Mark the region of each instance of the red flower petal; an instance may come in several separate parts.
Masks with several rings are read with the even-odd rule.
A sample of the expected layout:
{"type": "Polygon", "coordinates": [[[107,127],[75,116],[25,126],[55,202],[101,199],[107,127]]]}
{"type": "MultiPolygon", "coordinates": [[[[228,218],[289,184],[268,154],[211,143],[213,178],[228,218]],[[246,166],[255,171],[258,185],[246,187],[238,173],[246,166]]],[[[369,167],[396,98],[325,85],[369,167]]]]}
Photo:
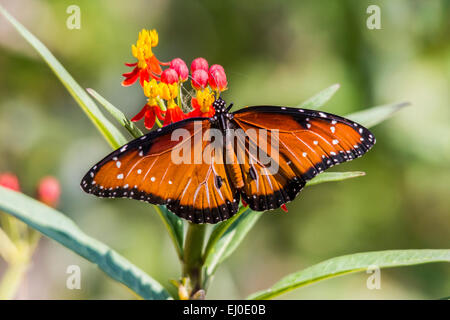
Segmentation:
{"type": "Polygon", "coordinates": [[[282,204],[281,207],[282,210],[286,212],[288,212],[288,210],[285,204],[282,204]]]}
{"type": "Polygon", "coordinates": [[[154,54],[153,56],[150,57],[147,62],[149,70],[154,73],[158,75],[159,75],[162,73],[161,64],[154,54]]]}
{"type": "Polygon", "coordinates": [[[165,126],[168,125],[172,122],[172,109],[168,109],[166,112],[166,113],[163,125],[165,126]]]}
{"type": "Polygon", "coordinates": [[[137,66],[131,73],[130,77],[127,78],[122,81],[122,86],[129,86],[133,84],[137,79],[139,75],[139,70],[137,66]],[[133,71],[136,70],[136,72],[133,71]]]}
{"type": "Polygon", "coordinates": [[[134,116],[131,120],[132,122],[136,122],[140,120],[144,117],[147,107],[147,105],[145,105],[138,114],[134,116]]]}
{"type": "Polygon", "coordinates": [[[155,122],[155,113],[150,109],[149,109],[145,112],[145,116],[144,123],[145,127],[149,130],[154,126],[155,122]]]}
{"type": "Polygon", "coordinates": [[[133,63],[125,63],[126,66],[131,67],[137,66],[137,62],[133,63]]]}
{"type": "Polygon", "coordinates": [[[149,74],[147,69],[142,69],[140,72],[139,76],[139,80],[142,87],[144,86],[144,81],[149,81],[149,74]]]}
{"type": "Polygon", "coordinates": [[[164,120],[165,112],[162,111],[159,106],[153,106],[154,111],[159,120],[164,120]]]}
{"type": "Polygon", "coordinates": [[[132,71],[125,73],[122,74],[123,77],[128,78],[132,77],[133,76],[137,73],[139,72],[139,68],[137,67],[135,67],[132,71]]]}

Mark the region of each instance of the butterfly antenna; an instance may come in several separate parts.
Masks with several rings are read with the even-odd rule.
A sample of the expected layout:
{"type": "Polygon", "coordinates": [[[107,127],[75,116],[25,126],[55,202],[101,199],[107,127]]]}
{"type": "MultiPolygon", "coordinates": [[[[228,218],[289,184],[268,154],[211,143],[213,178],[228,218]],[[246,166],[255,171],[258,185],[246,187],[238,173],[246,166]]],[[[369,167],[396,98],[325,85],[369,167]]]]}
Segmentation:
{"type": "Polygon", "coordinates": [[[229,112],[233,106],[235,104],[231,103],[230,104],[227,108],[226,111],[229,112]]]}

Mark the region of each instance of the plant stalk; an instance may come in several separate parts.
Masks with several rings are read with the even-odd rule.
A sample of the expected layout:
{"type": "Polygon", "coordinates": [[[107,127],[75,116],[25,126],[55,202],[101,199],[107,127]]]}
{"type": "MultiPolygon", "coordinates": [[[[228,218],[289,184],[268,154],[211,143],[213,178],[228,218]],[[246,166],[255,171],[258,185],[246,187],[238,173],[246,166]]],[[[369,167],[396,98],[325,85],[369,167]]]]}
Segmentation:
{"type": "Polygon", "coordinates": [[[189,223],[185,241],[184,251],[183,268],[183,277],[188,277],[192,290],[190,296],[194,294],[199,290],[203,289],[202,280],[203,253],[203,246],[205,237],[206,225],[204,224],[197,224],[189,223]]]}

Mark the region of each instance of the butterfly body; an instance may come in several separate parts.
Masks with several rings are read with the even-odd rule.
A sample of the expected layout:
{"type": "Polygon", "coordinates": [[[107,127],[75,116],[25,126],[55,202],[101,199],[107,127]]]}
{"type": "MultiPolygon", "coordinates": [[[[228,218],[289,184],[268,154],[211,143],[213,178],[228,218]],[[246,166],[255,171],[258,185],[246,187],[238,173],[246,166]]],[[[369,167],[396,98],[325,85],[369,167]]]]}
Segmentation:
{"type": "Polygon", "coordinates": [[[337,164],[357,158],[370,149],[376,140],[369,130],[350,120],[324,112],[304,109],[269,106],[249,107],[230,113],[224,101],[219,98],[214,102],[215,114],[212,118],[193,118],[184,120],[151,132],[126,144],[106,157],[91,169],[82,180],[81,186],[84,191],[102,197],[126,197],[157,204],[162,204],[179,216],[195,223],[216,223],[227,219],[236,213],[241,199],[255,211],[272,210],[294,199],[308,181],[324,170],[337,164]],[[183,153],[182,161],[176,157],[183,153]]]}

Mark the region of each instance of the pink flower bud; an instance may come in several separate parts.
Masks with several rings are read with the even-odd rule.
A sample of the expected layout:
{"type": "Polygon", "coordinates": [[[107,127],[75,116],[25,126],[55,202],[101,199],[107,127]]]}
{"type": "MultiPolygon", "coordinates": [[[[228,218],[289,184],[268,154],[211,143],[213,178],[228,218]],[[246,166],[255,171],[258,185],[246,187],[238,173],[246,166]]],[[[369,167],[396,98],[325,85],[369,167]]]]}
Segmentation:
{"type": "Polygon", "coordinates": [[[209,70],[209,83],[210,87],[214,90],[223,91],[227,89],[227,80],[225,72],[223,67],[220,65],[214,64],[216,65],[211,66],[209,70]]]}
{"type": "Polygon", "coordinates": [[[206,59],[199,57],[201,58],[197,58],[192,61],[190,69],[192,74],[197,70],[205,70],[207,73],[208,69],[208,63],[206,59]]]}
{"type": "Polygon", "coordinates": [[[198,90],[204,89],[207,85],[208,81],[208,74],[205,70],[201,69],[197,69],[199,70],[194,71],[192,75],[192,79],[191,83],[194,88],[198,90]]]}
{"type": "Polygon", "coordinates": [[[175,70],[177,72],[178,76],[181,81],[186,81],[188,77],[189,73],[189,71],[186,64],[183,60],[179,58],[176,58],[172,60],[170,64],[170,68],[175,70]]]}
{"type": "Polygon", "coordinates": [[[20,187],[18,179],[14,174],[10,173],[2,173],[4,174],[0,174],[0,186],[16,191],[20,191],[20,187]]]}
{"type": "Polygon", "coordinates": [[[46,204],[51,207],[55,207],[58,205],[61,192],[59,181],[53,177],[49,176],[41,179],[38,186],[38,200],[46,204]]]}
{"type": "Polygon", "coordinates": [[[178,82],[178,75],[177,71],[171,68],[168,68],[163,71],[161,75],[161,81],[167,84],[172,84],[178,82]]]}

